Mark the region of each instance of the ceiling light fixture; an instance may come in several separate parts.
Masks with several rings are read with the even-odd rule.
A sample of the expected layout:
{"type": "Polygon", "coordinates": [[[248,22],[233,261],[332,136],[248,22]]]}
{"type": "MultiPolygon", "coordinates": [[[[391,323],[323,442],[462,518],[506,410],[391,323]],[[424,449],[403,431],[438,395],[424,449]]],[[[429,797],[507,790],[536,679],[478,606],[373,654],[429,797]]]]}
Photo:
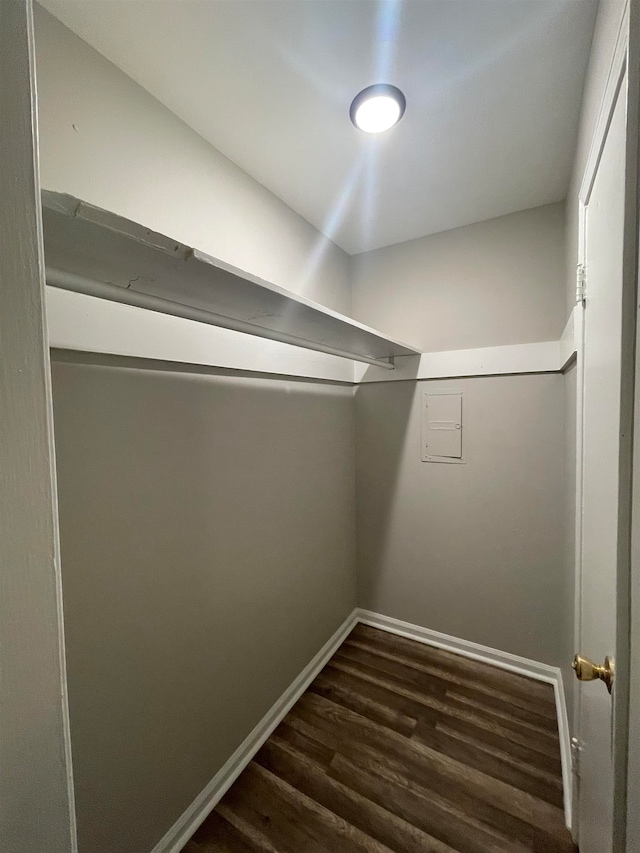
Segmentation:
{"type": "Polygon", "coordinates": [[[365,132],[375,134],[383,132],[394,126],[403,116],[406,105],[406,99],[402,92],[395,86],[388,84],[376,84],[363,89],[352,101],[349,112],[351,120],[355,127],[365,132]]]}

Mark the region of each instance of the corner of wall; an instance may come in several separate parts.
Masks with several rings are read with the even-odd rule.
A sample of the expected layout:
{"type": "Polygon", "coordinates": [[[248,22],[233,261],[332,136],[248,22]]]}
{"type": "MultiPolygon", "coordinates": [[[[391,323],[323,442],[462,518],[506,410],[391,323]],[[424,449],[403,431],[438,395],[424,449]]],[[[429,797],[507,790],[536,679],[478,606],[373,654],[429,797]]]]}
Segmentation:
{"type": "Polygon", "coordinates": [[[339,312],[349,313],[352,307],[347,254],[288,205],[225,156],[142,87],[42,7],[35,4],[35,19],[41,173],[43,188],[68,193],[156,230],[339,312]]]}

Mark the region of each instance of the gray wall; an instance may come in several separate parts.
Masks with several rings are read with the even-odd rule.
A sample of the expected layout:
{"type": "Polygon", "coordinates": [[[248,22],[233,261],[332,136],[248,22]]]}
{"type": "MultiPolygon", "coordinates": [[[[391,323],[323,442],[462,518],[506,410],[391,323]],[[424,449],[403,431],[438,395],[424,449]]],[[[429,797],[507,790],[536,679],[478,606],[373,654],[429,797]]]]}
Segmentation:
{"type": "Polygon", "coordinates": [[[37,4],[35,10],[42,187],[68,193],[127,217],[265,279],[347,314],[351,307],[347,255],[288,206],[213,147],[150,94],[37,4]]]}
{"type": "MultiPolygon", "coordinates": [[[[81,853],[148,853],[355,606],[355,561],[353,398],[351,388],[243,377],[192,375],[104,364],[54,363],[54,392],[72,740],[81,853]]],[[[217,151],[143,89],[44,10],[35,7],[42,184],[115,211],[267,279],[346,313],[351,308],[347,255],[281,201],[217,151]]]]}
{"type": "Polygon", "coordinates": [[[552,204],[426,237],[356,256],[351,259],[354,316],[361,321],[418,347],[427,352],[513,344],[559,339],[564,326],[563,282],[565,273],[564,204],[552,204]]]}
{"type": "Polygon", "coordinates": [[[148,853],[355,606],[353,393],[350,387],[244,377],[194,375],[127,368],[119,364],[53,362],[55,421],[71,723],[81,853],[148,853]]]}
{"type": "MultiPolygon", "coordinates": [[[[419,392],[426,384],[412,381],[359,386],[356,392],[358,595],[361,606],[476,642],[557,665],[563,661],[563,640],[573,613],[562,568],[565,551],[562,484],[564,424],[563,378],[557,375],[474,378],[433,383],[442,388],[464,388],[466,466],[420,462],[419,392]]],[[[417,342],[427,351],[503,345],[558,339],[564,326],[564,207],[556,203],[358,256],[352,260],[354,314],[362,321],[383,327],[400,339],[417,342]]]]}
{"type": "Polygon", "coordinates": [[[556,374],[422,382],[382,383],[359,386],[356,393],[358,592],[360,606],[459,637],[557,666],[562,656],[562,626],[566,605],[561,568],[563,541],[562,496],[563,430],[563,378],[556,374]],[[420,462],[420,392],[429,386],[463,390],[465,465],[420,462]]]}

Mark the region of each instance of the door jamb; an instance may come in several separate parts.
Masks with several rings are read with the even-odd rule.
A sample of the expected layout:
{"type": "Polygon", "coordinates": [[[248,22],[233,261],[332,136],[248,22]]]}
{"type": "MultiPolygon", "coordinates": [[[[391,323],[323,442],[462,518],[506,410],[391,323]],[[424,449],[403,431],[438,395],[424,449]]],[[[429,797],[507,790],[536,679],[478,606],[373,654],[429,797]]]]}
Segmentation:
{"type": "Polygon", "coordinates": [[[623,280],[623,328],[622,419],[623,441],[621,457],[621,471],[625,479],[621,483],[621,498],[624,502],[625,515],[620,518],[619,554],[618,609],[622,616],[618,639],[623,646],[625,657],[617,660],[624,674],[622,695],[618,697],[614,722],[614,761],[616,773],[614,795],[614,851],[640,852],[640,823],[637,806],[628,796],[628,792],[637,790],[637,781],[640,770],[640,741],[637,734],[640,721],[640,684],[637,667],[631,667],[631,660],[637,661],[640,653],[640,604],[638,597],[640,582],[640,557],[638,553],[638,542],[640,535],[640,509],[634,487],[636,473],[640,485],[640,438],[634,430],[636,412],[640,415],[640,309],[638,305],[639,277],[640,216],[639,212],[640,190],[638,184],[640,170],[640,0],[631,0],[628,33],[628,67],[624,253],[623,280]]]}
{"type": "Polygon", "coordinates": [[[0,446],[0,567],[0,713],[2,733],[0,740],[0,783],[3,801],[0,810],[0,833],[3,849],[77,853],[77,841],[66,677],[49,346],[45,312],[44,262],[40,196],[32,0],[0,1],[0,159],[0,228],[4,245],[0,257],[0,407],[2,427],[0,446]]]}

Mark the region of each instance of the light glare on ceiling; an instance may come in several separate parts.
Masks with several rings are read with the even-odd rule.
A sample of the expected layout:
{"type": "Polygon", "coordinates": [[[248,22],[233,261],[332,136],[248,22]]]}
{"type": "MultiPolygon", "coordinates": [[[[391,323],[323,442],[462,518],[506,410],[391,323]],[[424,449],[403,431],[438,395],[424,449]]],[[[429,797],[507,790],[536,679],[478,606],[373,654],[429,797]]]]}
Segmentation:
{"type": "Polygon", "coordinates": [[[404,96],[400,90],[388,84],[376,84],[361,91],[353,100],[350,110],[350,116],[353,123],[358,129],[368,133],[375,134],[383,132],[394,126],[403,115],[406,103],[404,96]]]}

